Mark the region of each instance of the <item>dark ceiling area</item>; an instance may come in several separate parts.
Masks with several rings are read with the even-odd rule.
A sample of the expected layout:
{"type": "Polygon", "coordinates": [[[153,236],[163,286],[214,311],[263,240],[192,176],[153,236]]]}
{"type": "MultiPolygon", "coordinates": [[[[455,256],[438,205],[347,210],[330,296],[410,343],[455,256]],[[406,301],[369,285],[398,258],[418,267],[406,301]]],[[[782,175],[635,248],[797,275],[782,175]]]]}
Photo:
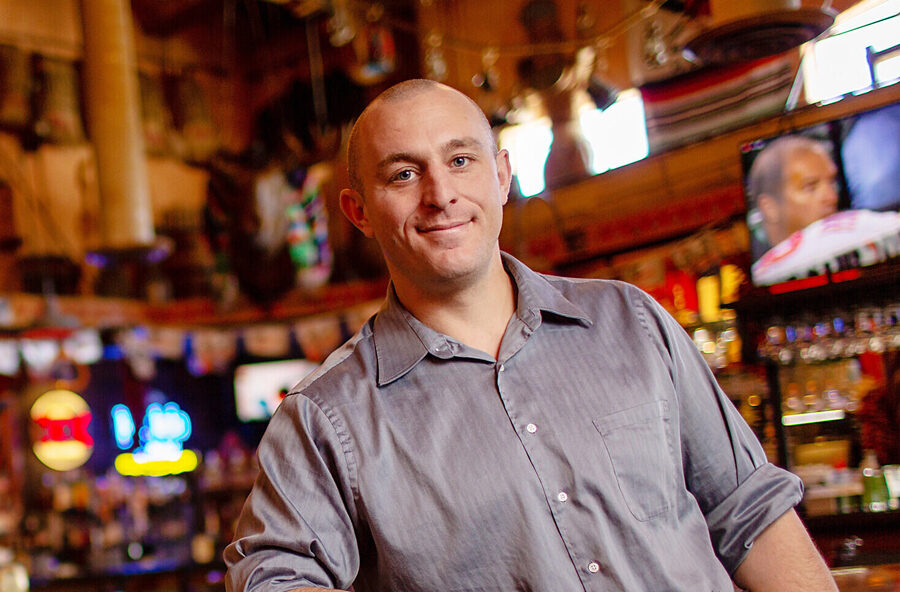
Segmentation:
{"type": "Polygon", "coordinates": [[[412,31],[415,27],[415,0],[387,0],[377,3],[363,3],[346,0],[337,1],[319,0],[132,0],[132,11],[142,30],[149,35],[159,37],[169,37],[190,28],[204,27],[233,32],[237,41],[239,50],[246,51],[254,44],[264,41],[270,42],[287,37],[294,38],[305,30],[308,20],[327,22],[343,11],[350,11],[361,20],[370,15],[368,8],[374,5],[379,7],[378,17],[390,22],[393,26],[412,31]]]}

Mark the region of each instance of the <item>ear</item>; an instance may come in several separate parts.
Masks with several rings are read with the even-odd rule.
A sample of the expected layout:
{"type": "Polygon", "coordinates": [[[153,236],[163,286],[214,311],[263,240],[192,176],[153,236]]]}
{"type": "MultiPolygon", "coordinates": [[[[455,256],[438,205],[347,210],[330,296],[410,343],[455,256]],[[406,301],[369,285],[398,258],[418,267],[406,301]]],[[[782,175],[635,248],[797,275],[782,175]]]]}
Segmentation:
{"type": "Polygon", "coordinates": [[[776,225],[780,223],[780,211],[778,199],[769,194],[763,193],[757,198],[758,207],[763,217],[764,223],[768,225],[776,225]]]}
{"type": "Polygon", "coordinates": [[[364,202],[362,197],[357,191],[350,189],[343,189],[340,194],[340,206],[342,211],[349,221],[363,233],[367,238],[373,238],[374,234],[367,216],[364,202]]]}
{"type": "Polygon", "coordinates": [[[505,148],[498,152],[496,160],[498,180],[500,187],[502,199],[501,205],[505,205],[508,200],[511,181],[511,166],[509,158],[509,153],[505,148]]]}

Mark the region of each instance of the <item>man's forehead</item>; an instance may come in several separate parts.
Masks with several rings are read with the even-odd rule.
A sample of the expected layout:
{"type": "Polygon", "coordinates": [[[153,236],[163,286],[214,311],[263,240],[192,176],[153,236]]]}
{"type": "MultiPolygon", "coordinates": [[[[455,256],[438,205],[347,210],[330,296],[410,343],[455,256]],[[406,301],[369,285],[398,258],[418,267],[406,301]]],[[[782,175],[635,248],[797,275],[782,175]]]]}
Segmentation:
{"type": "Polygon", "coordinates": [[[812,149],[806,149],[795,152],[790,160],[787,169],[789,174],[796,175],[800,175],[807,174],[812,171],[819,172],[829,172],[837,169],[831,158],[824,150],[812,149]]]}
{"type": "Polygon", "coordinates": [[[490,151],[493,145],[493,136],[479,109],[465,98],[440,89],[422,91],[416,95],[374,105],[363,121],[360,138],[371,149],[393,151],[412,141],[427,142],[431,148],[449,149],[465,146],[478,147],[490,151]],[[422,132],[423,116],[437,119],[441,125],[436,126],[430,121],[427,134],[422,132]],[[429,110],[433,113],[422,113],[429,110]]]}

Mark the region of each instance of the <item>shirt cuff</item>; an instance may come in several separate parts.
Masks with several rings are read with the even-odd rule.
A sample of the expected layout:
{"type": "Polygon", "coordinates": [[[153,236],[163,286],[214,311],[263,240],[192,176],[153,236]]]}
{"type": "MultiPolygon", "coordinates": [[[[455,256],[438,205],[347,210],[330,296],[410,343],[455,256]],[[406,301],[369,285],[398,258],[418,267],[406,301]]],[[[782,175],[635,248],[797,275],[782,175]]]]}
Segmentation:
{"type": "Polygon", "coordinates": [[[768,462],[758,468],[726,498],[706,516],[712,543],[723,565],[731,575],[743,561],[757,536],[778,518],[801,501],[803,493],[803,485],[799,477],[768,462]]]}

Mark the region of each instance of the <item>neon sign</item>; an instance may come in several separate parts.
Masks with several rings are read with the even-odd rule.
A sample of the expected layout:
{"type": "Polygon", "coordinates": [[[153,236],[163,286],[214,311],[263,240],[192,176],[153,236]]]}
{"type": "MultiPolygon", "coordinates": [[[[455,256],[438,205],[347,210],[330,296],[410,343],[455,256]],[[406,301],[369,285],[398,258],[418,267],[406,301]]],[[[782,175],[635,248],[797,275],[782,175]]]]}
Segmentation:
{"type": "MultiPolygon", "coordinates": [[[[191,423],[189,415],[173,402],[163,404],[153,403],[147,406],[141,428],[136,432],[142,445],[130,453],[123,453],[117,456],[114,464],[116,469],[120,474],[128,476],[162,476],[192,471],[197,467],[199,460],[195,452],[183,449],[183,445],[191,433],[191,423]]],[[[113,429],[117,444],[122,450],[131,447],[135,431],[135,425],[130,412],[124,405],[117,405],[112,408],[113,429]]]]}
{"type": "Polygon", "coordinates": [[[115,440],[118,447],[123,450],[128,450],[132,445],[135,432],[135,425],[130,411],[124,404],[118,404],[112,407],[111,413],[113,424],[113,431],[115,440]]]}
{"type": "Polygon", "coordinates": [[[90,408],[83,398],[71,391],[59,389],[49,391],[36,399],[29,413],[40,434],[33,445],[34,454],[42,463],[53,470],[64,471],[76,468],[84,464],[92,454],[94,441],[88,430],[91,419],[90,408]]]}

